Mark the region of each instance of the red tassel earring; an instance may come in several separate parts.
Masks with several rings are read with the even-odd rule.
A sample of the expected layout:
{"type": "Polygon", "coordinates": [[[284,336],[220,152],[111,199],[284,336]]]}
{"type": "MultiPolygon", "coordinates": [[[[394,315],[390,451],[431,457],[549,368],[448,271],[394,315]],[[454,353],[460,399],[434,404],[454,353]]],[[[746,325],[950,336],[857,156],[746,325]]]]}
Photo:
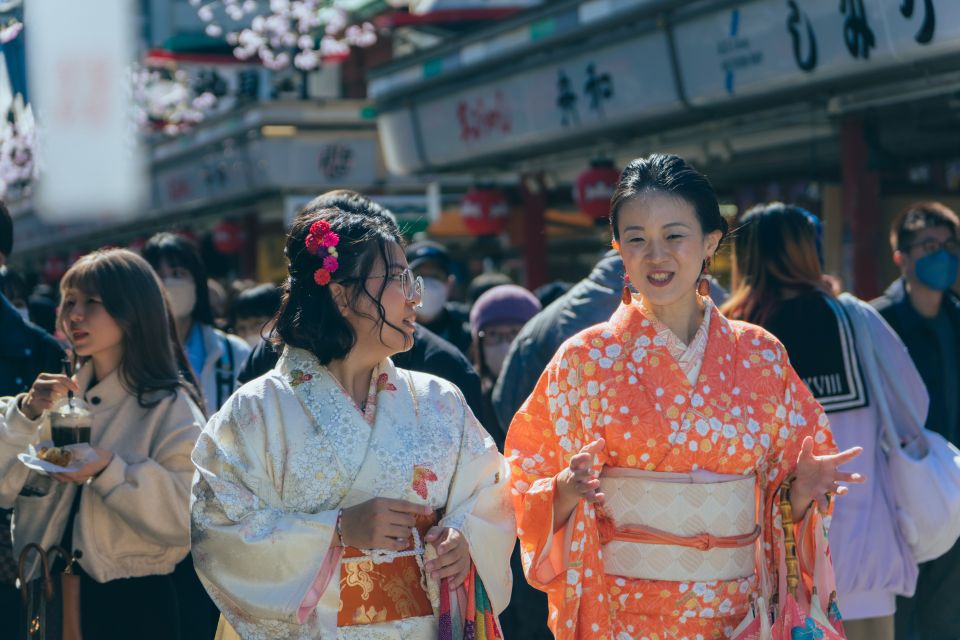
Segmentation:
{"type": "Polygon", "coordinates": [[[708,297],[710,294],[710,284],[708,279],[710,263],[710,258],[708,258],[704,261],[701,275],[697,287],[698,294],[703,297],[708,297]]]}
{"type": "Polygon", "coordinates": [[[632,301],[632,294],[629,287],[630,280],[628,275],[624,274],[624,283],[621,300],[623,304],[629,306],[632,301]]]}

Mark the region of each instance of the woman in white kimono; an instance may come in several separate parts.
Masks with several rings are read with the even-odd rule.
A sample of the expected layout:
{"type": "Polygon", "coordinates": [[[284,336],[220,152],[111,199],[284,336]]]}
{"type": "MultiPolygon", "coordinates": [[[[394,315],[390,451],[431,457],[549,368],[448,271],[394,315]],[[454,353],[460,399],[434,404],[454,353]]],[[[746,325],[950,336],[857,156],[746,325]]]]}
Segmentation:
{"type": "Polygon", "coordinates": [[[389,356],[410,348],[422,286],[407,267],[397,227],[385,218],[326,210],[297,218],[285,246],[290,272],[274,332],[285,349],[275,369],[242,387],[207,424],[192,457],[199,472],[192,491],[193,555],[198,575],[240,638],[436,638],[457,623],[484,627],[492,638],[495,615],[507,605],[511,580],[509,557],[516,538],[506,463],[453,384],[439,378],[394,367],[389,356]]]}

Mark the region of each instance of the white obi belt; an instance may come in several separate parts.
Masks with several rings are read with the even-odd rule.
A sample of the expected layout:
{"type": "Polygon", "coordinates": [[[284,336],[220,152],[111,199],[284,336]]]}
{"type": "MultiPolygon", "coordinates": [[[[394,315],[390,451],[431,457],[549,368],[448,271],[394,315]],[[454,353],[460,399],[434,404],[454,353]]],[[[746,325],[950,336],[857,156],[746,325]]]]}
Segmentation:
{"type": "Polygon", "coordinates": [[[627,468],[605,467],[600,477],[601,490],[605,495],[604,513],[612,523],[601,527],[605,573],[630,578],[690,582],[724,581],[745,578],[754,574],[756,559],[755,544],[759,536],[756,476],[731,475],[699,470],[688,473],[651,472],[627,468]]]}

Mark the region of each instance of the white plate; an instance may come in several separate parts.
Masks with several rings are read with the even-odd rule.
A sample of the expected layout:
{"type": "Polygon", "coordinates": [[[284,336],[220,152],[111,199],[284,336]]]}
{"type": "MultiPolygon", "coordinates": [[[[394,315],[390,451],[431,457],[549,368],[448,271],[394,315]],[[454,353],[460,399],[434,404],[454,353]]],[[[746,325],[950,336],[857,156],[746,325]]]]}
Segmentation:
{"type": "Polygon", "coordinates": [[[79,470],[96,455],[88,443],[75,444],[64,447],[73,453],[73,458],[70,464],[65,467],[54,464],[38,457],[37,452],[39,448],[52,446],[52,442],[48,441],[35,445],[30,445],[27,452],[18,454],[17,458],[27,467],[44,475],[55,473],[74,472],[79,470]]]}

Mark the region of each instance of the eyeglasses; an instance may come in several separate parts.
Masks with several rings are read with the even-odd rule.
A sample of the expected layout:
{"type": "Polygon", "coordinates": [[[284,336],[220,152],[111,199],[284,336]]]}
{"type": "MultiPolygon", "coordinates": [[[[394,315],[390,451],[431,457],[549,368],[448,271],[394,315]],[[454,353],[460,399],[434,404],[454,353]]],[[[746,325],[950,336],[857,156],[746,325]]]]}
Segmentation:
{"type": "Polygon", "coordinates": [[[482,338],[484,342],[490,345],[507,344],[512,343],[519,333],[520,328],[507,328],[487,330],[482,330],[478,332],[478,337],[482,338]]]}
{"type": "Polygon", "coordinates": [[[923,255],[930,255],[942,249],[954,255],[960,255],[960,242],[954,239],[950,239],[940,242],[934,239],[926,239],[909,245],[909,249],[913,249],[920,246],[923,255]]]}
{"type": "MultiPolygon", "coordinates": [[[[384,274],[374,276],[370,276],[367,280],[386,278],[387,281],[398,281],[405,299],[410,302],[416,301],[415,309],[420,309],[423,305],[423,299],[424,283],[422,277],[418,276],[414,276],[412,271],[408,267],[394,275],[384,274]]],[[[360,280],[355,278],[341,280],[347,282],[360,280]]]]}

